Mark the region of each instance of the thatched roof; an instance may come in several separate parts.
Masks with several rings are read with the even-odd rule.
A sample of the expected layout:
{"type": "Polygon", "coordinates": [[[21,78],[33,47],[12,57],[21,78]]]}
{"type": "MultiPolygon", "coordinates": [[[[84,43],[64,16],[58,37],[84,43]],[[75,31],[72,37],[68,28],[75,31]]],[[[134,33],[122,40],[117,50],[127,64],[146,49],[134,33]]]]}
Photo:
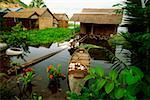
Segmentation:
{"type": "Polygon", "coordinates": [[[12,17],[19,18],[29,18],[31,15],[36,14],[39,16],[41,16],[45,13],[44,12],[48,11],[53,17],[53,18],[57,20],[56,17],[52,14],[48,8],[26,8],[18,12],[10,12],[3,17],[5,17],[14,18],[12,17]],[[13,14],[14,14],[14,15],[13,16],[13,14]]]}
{"type": "Polygon", "coordinates": [[[25,13],[33,11],[34,12],[35,12],[40,16],[42,16],[42,13],[43,15],[45,11],[48,11],[53,17],[53,18],[57,20],[56,18],[48,8],[27,8],[23,10],[20,12],[25,12],[25,13]]]}
{"type": "Polygon", "coordinates": [[[68,14],[62,13],[54,13],[54,16],[59,20],[69,20],[68,16],[66,15],[68,14]]]}
{"type": "Polygon", "coordinates": [[[38,16],[40,16],[35,12],[30,12],[26,13],[22,12],[10,12],[5,15],[3,16],[6,18],[30,18],[35,15],[38,16]]]}
{"type": "Polygon", "coordinates": [[[28,8],[24,9],[20,12],[26,12],[24,13],[31,12],[35,12],[40,16],[48,9],[46,8],[28,8]]]}
{"type": "Polygon", "coordinates": [[[122,14],[115,14],[114,10],[116,9],[84,9],[83,8],[82,13],[74,14],[71,19],[73,21],[75,21],[84,23],[88,23],[103,24],[120,24],[122,20],[122,14]]]}
{"type": "MultiPolygon", "coordinates": [[[[86,8],[82,9],[83,14],[85,12],[91,12],[104,13],[110,13],[108,14],[112,13],[115,14],[115,10],[118,10],[116,9],[104,9],[92,8],[86,8]]],[[[121,9],[120,8],[120,10],[121,10],[121,9]]]]}

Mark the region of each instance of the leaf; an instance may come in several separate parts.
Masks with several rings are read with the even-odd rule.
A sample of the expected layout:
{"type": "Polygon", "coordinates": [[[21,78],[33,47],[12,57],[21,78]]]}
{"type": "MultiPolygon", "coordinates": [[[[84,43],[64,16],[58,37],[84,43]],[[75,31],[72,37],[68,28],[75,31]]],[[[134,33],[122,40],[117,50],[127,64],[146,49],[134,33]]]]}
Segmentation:
{"type": "Polygon", "coordinates": [[[139,79],[143,78],[144,75],[142,71],[138,68],[133,66],[134,67],[131,67],[132,72],[133,70],[133,74],[138,75],[136,76],[140,78],[139,79]]]}
{"type": "Polygon", "coordinates": [[[106,81],[105,79],[102,79],[97,81],[98,83],[97,82],[97,87],[96,91],[98,91],[105,85],[106,81]]]}
{"type": "Polygon", "coordinates": [[[126,70],[126,76],[125,80],[126,78],[126,82],[129,86],[130,85],[134,84],[141,80],[142,77],[144,76],[143,73],[139,68],[135,67],[131,67],[130,70],[126,70]]]}
{"type": "Polygon", "coordinates": [[[125,80],[126,78],[126,83],[129,85],[135,84],[138,80],[137,77],[133,76],[132,75],[131,73],[127,73],[126,76],[125,80]]]}
{"type": "Polygon", "coordinates": [[[112,80],[116,80],[116,79],[118,75],[116,71],[112,70],[111,72],[110,70],[109,76],[112,80]]]}
{"type": "Polygon", "coordinates": [[[114,82],[108,82],[105,86],[105,90],[108,95],[114,88],[114,82]]]}
{"type": "Polygon", "coordinates": [[[117,88],[115,91],[115,97],[118,99],[122,98],[124,95],[124,93],[125,89],[123,88],[117,88]]]}
{"type": "Polygon", "coordinates": [[[88,80],[89,80],[96,77],[93,75],[88,75],[83,79],[87,81],[88,80]]]}
{"type": "Polygon", "coordinates": [[[100,67],[96,67],[95,70],[96,74],[100,76],[100,77],[104,76],[104,69],[103,69],[100,67]]]}

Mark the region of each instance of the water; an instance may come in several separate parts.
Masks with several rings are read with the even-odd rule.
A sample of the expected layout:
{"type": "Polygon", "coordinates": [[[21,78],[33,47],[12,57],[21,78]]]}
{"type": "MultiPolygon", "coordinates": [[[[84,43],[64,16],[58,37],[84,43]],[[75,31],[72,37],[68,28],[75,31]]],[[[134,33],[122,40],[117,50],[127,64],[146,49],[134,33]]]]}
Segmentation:
{"type": "MultiPolygon", "coordinates": [[[[61,98],[65,98],[65,94],[68,89],[67,79],[63,80],[60,81],[60,83],[62,90],[61,92],[57,93],[57,96],[55,95],[51,95],[51,93],[48,88],[49,80],[47,76],[47,74],[46,70],[48,66],[52,64],[52,65],[56,66],[57,64],[61,64],[62,66],[62,73],[66,74],[67,76],[67,72],[69,60],[71,56],[69,51],[68,50],[69,48],[47,59],[32,66],[35,72],[35,77],[33,81],[33,83],[35,86],[33,87],[33,91],[43,96],[45,100],[52,99],[52,97],[55,98],[60,99],[56,97],[58,96],[61,98]]],[[[29,49],[30,53],[26,53],[26,57],[25,55],[24,58],[26,61],[29,61],[36,58],[40,57],[49,53],[57,51],[63,48],[68,46],[68,44],[66,43],[62,44],[59,46],[58,47],[58,43],[54,43],[49,47],[48,48],[44,47],[37,47],[39,48],[33,47],[29,47],[29,49]]],[[[91,66],[93,67],[100,66],[104,68],[107,72],[110,68],[111,64],[106,61],[105,57],[102,58],[104,59],[95,59],[93,55],[92,57],[91,66]]],[[[26,62],[22,59],[18,59],[15,57],[11,57],[11,60],[18,63],[22,64],[26,62]]],[[[94,50],[89,53],[92,55],[97,52],[94,50]]]]}

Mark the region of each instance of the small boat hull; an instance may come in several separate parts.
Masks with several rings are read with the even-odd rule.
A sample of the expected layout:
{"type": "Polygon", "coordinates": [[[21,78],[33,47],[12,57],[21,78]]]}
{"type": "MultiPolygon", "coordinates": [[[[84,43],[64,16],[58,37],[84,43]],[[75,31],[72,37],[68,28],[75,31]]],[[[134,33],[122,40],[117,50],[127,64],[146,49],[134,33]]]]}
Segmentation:
{"type": "Polygon", "coordinates": [[[73,54],[70,60],[68,70],[68,79],[70,90],[70,91],[80,94],[81,89],[83,88],[86,81],[85,82],[84,78],[88,73],[89,66],[90,64],[90,60],[91,60],[90,56],[86,50],[84,49],[79,48],[81,49],[77,49],[73,54]]]}
{"type": "Polygon", "coordinates": [[[6,50],[6,54],[11,56],[15,56],[20,55],[23,53],[23,50],[19,48],[10,48],[6,50]]]}

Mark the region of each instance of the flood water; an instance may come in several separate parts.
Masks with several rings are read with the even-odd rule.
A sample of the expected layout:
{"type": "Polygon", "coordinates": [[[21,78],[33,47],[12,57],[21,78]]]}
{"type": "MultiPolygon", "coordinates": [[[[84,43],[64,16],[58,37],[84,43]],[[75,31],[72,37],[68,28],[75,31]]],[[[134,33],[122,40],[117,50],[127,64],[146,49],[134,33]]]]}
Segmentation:
{"type": "MultiPolygon", "coordinates": [[[[67,74],[68,63],[71,56],[69,50],[69,46],[68,48],[61,52],[47,59],[36,64],[32,66],[31,66],[34,70],[36,75],[32,83],[34,84],[33,91],[43,96],[44,100],[56,99],[56,100],[61,98],[62,100],[65,99],[66,93],[67,90],[68,92],[68,88],[67,79],[63,80],[60,80],[60,83],[62,91],[57,93],[57,94],[52,95],[50,90],[48,89],[49,79],[48,79],[46,70],[48,66],[52,64],[52,65],[56,66],[57,64],[61,64],[62,66],[62,74],[63,72],[66,76],[67,74]]],[[[24,56],[25,62],[23,59],[15,57],[10,57],[10,60],[14,62],[16,62],[22,64],[33,59],[40,57],[49,53],[57,51],[65,47],[66,47],[67,44],[66,44],[59,46],[58,47],[58,43],[54,43],[49,47],[29,47],[29,49],[30,53],[26,53],[26,56],[24,56]]],[[[113,64],[107,63],[109,62],[104,59],[105,57],[101,58],[103,59],[98,59],[96,56],[96,60],[93,55],[95,51],[95,53],[96,53],[95,49],[94,51],[90,51],[90,54],[92,58],[91,65],[89,66],[94,67],[99,66],[103,67],[107,72],[110,68],[110,66],[113,64]]],[[[104,56],[103,54],[102,56],[104,56]]]]}

